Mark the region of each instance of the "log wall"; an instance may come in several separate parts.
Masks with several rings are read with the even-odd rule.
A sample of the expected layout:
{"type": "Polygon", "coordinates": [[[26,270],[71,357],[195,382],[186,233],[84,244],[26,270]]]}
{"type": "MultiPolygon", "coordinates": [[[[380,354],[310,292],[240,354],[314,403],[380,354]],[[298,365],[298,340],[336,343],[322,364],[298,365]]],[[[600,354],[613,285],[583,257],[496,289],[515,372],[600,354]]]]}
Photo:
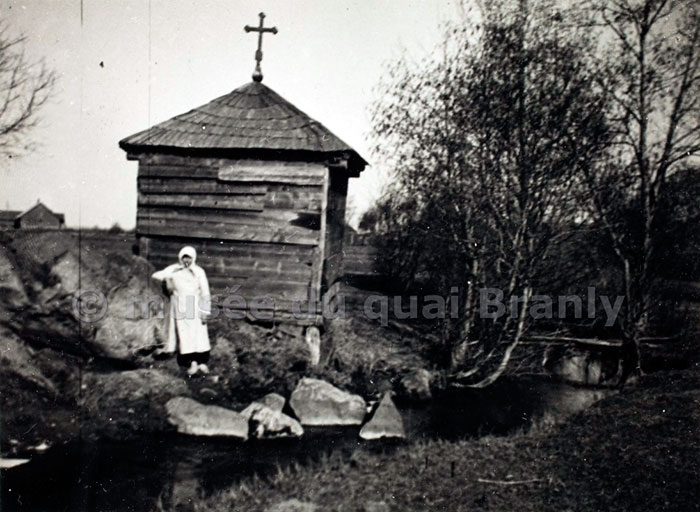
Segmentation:
{"type": "Polygon", "coordinates": [[[181,246],[192,245],[198,250],[198,261],[207,273],[213,293],[222,293],[231,288],[249,301],[263,298],[277,310],[289,312],[292,304],[298,301],[306,308],[311,287],[320,301],[320,285],[323,269],[325,233],[322,218],[328,202],[328,169],[323,163],[240,160],[163,155],[143,155],[139,158],[137,228],[142,252],[158,269],[175,262],[181,246]]]}

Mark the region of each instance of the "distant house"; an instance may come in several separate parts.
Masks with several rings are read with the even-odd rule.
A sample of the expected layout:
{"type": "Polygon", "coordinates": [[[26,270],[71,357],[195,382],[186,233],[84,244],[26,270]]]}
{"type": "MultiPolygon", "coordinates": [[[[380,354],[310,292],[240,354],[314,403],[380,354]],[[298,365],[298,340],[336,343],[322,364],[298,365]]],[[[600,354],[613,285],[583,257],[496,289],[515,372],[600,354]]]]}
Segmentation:
{"type": "Polygon", "coordinates": [[[34,205],[23,212],[10,210],[0,211],[0,229],[60,229],[64,227],[65,223],[64,215],[56,213],[51,210],[44,204],[39,201],[34,205]]]}
{"type": "Polygon", "coordinates": [[[23,212],[14,210],[2,210],[0,213],[0,230],[14,229],[15,225],[15,219],[23,212]]]}

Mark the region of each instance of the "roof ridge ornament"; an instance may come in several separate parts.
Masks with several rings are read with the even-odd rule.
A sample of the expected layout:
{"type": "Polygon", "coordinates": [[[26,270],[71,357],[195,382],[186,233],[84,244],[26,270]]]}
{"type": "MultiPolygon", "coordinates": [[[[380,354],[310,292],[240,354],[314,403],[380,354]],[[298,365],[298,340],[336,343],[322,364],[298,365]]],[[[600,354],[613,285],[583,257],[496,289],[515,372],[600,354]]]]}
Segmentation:
{"type": "Polygon", "coordinates": [[[253,81],[258,82],[262,82],[263,76],[260,64],[263,58],[262,43],[263,34],[266,32],[277,34],[278,31],[276,27],[264,27],[264,23],[265,13],[259,13],[260,22],[258,27],[252,27],[248,25],[244,26],[245,33],[254,32],[258,32],[258,47],[255,54],[256,66],[252,76],[253,81]]]}

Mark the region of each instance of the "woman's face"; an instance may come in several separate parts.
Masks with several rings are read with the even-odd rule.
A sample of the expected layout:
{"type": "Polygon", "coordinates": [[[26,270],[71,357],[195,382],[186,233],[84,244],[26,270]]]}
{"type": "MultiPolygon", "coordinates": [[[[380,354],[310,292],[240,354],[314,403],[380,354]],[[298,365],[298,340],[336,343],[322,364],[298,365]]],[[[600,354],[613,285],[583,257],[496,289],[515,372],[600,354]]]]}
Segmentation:
{"type": "Polygon", "coordinates": [[[191,256],[186,255],[182,257],[182,262],[183,264],[186,268],[190,266],[193,260],[191,256]]]}

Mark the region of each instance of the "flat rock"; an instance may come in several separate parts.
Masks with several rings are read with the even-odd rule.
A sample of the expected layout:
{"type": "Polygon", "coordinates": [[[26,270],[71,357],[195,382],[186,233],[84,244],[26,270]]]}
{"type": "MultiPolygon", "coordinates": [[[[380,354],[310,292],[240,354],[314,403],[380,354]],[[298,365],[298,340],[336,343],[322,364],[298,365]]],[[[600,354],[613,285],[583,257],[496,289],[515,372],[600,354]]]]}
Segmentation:
{"type": "Polygon", "coordinates": [[[324,426],[341,425],[361,425],[366,413],[366,404],[362,397],[343,391],[324,381],[310,378],[303,378],[297,385],[290,398],[290,404],[302,425],[324,426]]]}
{"type": "Polygon", "coordinates": [[[377,408],[373,416],[368,423],[364,425],[360,431],[360,438],[367,440],[373,440],[383,438],[397,438],[401,439],[405,438],[405,432],[402,418],[391,398],[390,393],[386,393],[377,408]]]}
{"type": "Polygon", "coordinates": [[[248,423],[242,415],[234,411],[218,406],[200,404],[194,400],[186,397],[177,397],[167,401],[166,408],[169,423],[177,427],[178,432],[185,434],[200,436],[219,436],[246,439],[248,435],[248,423]]]}

